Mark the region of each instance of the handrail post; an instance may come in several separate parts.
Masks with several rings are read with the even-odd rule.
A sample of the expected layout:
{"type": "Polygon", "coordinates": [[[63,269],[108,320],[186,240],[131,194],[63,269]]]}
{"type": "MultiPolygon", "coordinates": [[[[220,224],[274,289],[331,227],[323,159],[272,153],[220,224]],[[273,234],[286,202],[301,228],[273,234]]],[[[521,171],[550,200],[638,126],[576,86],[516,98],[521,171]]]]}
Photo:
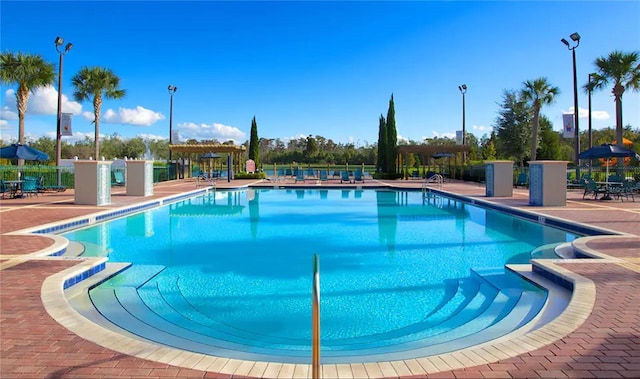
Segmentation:
{"type": "Polygon", "coordinates": [[[314,253],[313,260],[313,274],[312,297],[312,379],[320,379],[320,290],[319,267],[318,255],[314,253]]]}

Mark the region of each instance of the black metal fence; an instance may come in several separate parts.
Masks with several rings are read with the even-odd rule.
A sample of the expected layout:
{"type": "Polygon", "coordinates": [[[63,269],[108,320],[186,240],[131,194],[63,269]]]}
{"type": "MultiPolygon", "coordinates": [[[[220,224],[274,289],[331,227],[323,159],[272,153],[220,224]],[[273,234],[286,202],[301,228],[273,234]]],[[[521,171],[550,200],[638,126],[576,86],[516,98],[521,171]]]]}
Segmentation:
{"type": "MultiPolygon", "coordinates": [[[[47,186],[55,186],[60,185],[66,188],[74,188],[75,183],[73,166],[24,165],[22,166],[12,165],[0,165],[0,179],[5,181],[12,180],[19,180],[26,177],[42,178],[42,185],[47,186]],[[58,175],[60,178],[60,184],[58,184],[58,175]]],[[[154,183],[176,179],[177,170],[175,165],[154,165],[153,172],[154,183]]],[[[118,171],[122,173],[122,177],[126,178],[126,166],[111,167],[112,175],[112,184],[115,184],[114,173],[118,171]]]]}

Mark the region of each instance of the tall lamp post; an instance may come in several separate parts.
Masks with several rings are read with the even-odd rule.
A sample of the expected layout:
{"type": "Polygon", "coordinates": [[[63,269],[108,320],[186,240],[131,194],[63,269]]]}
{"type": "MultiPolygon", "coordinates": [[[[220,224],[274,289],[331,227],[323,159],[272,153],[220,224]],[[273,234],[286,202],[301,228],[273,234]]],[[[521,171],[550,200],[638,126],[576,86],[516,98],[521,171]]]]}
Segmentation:
{"type": "MultiPolygon", "coordinates": [[[[169,145],[173,144],[172,143],[172,118],[173,100],[173,96],[177,90],[177,87],[170,85],[169,84],[168,89],[170,96],[170,110],[169,131],[169,145]]],[[[172,158],[172,152],[170,148],[169,150],[169,161],[171,164],[172,158]]]]}
{"type": "Polygon", "coordinates": [[[575,135],[575,158],[574,163],[576,167],[576,180],[579,180],[580,176],[579,175],[579,160],[578,156],[580,152],[579,129],[579,119],[578,96],[577,82],[576,63],[576,57],[575,50],[579,45],[581,36],[576,32],[570,35],[570,39],[576,43],[575,46],[572,47],[568,41],[564,38],[561,39],[561,42],[566,45],[568,49],[572,52],[573,64],[573,73],[574,95],[574,113],[575,135]]]}
{"type": "Polygon", "coordinates": [[[63,62],[63,56],[70,51],[72,47],[72,43],[67,43],[63,51],[61,48],[65,41],[61,37],[57,36],[54,42],[56,47],[56,50],[59,54],[59,64],[58,83],[57,106],[57,117],[56,140],[56,163],[58,175],[57,176],[57,185],[61,186],[61,172],[59,168],[61,159],[61,123],[62,101],[62,84],[63,62]]]}
{"type": "MultiPolygon", "coordinates": [[[[458,87],[462,95],[462,141],[463,147],[466,143],[466,125],[465,104],[465,96],[467,89],[467,88],[466,84],[462,84],[462,85],[458,87]]],[[[466,151],[463,151],[463,165],[465,164],[466,160],[466,151]]]]}

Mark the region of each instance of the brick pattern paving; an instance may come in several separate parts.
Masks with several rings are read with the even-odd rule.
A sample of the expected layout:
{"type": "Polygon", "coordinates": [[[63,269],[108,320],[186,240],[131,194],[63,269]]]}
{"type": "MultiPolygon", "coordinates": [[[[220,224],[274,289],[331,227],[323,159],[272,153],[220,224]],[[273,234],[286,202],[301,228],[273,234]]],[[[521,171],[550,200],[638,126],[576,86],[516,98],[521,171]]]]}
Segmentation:
{"type": "MultiPolygon", "coordinates": [[[[597,287],[595,308],[585,323],[572,333],[543,348],[515,357],[484,365],[411,377],[411,370],[403,363],[358,364],[326,366],[325,377],[378,377],[489,378],[640,377],[640,270],[633,270],[640,257],[640,236],[598,238],[587,242],[588,247],[628,261],[629,265],[597,260],[560,263],[563,267],[593,280],[597,287]]],[[[39,297],[44,278],[78,263],[60,258],[46,258],[29,260],[0,270],[0,378],[231,378],[231,375],[187,369],[125,355],[105,348],[83,339],[66,329],[47,314],[39,297]]],[[[142,198],[128,197],[121,192],[113,194],[111,205],[106,207],[74,206],[72,191],[26,199],[0,200],[0,252],[3,260],[42,249],[52,242],[45,236],[18,236],[5,234],[21,229],[79,216],[195,189],[193,181],[161,183],[154,188],[155,196],[142,198]]],[[[484,198],[484,188],[475,184],[450,182],[444,185],[446,190],[548,215],[574,220],[635,235],[640,229],[640,202],[615,202],[581,201],[581,193],[569,193],[567,207],[529,207],[526,191],[516,190],[511,198],[484,198]]],[[[307,377],[308,373],[270,370],[271,366],[263,362],[242,369],[247,375],[271,377],[307,377]]],[[[409,181],[398,184],[409,187],[420,187],[422,183],[409,181]]],[[[238,186],[248,183],[236,181],[231,185],[238,186]]]]}

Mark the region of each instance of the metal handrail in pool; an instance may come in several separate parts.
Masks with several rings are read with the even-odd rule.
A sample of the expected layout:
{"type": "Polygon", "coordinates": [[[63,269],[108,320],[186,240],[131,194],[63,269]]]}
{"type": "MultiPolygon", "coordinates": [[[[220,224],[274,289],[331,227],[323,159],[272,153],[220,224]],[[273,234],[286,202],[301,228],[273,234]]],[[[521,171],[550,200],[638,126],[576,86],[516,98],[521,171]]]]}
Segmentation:
{"type": "Polygon", "coordinates": [[[314,254],[313,259],[313,273],[312,296],[312,378],[316,379],[320,378],[320,290],[319,267],[319,260],[317,254],[314,254]]]}

